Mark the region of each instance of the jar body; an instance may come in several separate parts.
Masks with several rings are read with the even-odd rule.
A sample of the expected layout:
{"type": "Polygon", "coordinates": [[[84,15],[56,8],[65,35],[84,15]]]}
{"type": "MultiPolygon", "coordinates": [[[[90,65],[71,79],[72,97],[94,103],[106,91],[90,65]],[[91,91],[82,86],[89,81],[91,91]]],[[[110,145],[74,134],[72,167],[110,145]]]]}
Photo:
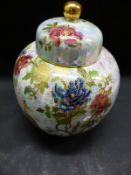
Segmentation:
{"type": "Polygon", "coordinates": [[[20,105],[23,110],[30,120],[41,129],[50,134],[62,136],[69,136],[77,134],[82,133],[92,128],[102,121],[104,117],[109,111],[113,105],[118,93],[120,80],[120,75],[118,66],[115,60],[111,54],[104,47],[102,50],[99,59],[96,63],[86,67],[65,67],[51,64],[38,57],[35,46],[35,42],[33,42],[24,49],[17,60],[15,65],[14,74],[14,83],[16,95],[20,105]]]}

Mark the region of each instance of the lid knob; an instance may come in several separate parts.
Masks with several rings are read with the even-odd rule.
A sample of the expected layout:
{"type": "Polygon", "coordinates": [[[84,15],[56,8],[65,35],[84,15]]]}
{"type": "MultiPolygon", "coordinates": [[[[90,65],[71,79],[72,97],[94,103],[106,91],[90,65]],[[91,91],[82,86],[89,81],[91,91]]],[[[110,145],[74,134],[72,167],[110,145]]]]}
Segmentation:
{"type": "Polygon", "coordinates": [[[64,15],[66,20],[71,21],[77,21],[79,18],[81,14],[82,8],[81,4],[75,1],[69,1],[65,3],[64,8],[64,15]]]}

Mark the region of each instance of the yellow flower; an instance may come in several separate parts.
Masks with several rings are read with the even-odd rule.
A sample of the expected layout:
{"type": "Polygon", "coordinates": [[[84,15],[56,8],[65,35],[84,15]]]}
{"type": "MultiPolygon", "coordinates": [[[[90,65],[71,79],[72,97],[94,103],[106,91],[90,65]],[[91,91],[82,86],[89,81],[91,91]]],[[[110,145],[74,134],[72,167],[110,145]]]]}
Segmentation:
{"type": "Polygon", "coordinates": [[[44,62],[43,62],[38,65],[34,67],[34,79],[37,81],[42,82],[46,82],[47,83],[50,77],[50,68],[48,63],[44,62]]]}

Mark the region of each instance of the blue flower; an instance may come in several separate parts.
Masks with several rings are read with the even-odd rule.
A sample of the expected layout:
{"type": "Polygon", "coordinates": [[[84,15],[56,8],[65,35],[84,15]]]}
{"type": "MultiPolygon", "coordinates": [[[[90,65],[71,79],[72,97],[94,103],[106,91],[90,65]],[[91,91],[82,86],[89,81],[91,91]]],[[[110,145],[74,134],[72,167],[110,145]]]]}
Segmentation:
{"type": "Polygon", "coordinates": [[[61,110],[65,112],[68,112],[73,110],[77,107],[82,105],[88,101],[89,99],[90,91],[85,87],[84,80],[82,78],[78,78],[74,81],[70,81],[67,89],[64,89],[57,84],[55,84],[55,88],[53,92],[53,95],[55,103],[58,103],[61,110]]]}

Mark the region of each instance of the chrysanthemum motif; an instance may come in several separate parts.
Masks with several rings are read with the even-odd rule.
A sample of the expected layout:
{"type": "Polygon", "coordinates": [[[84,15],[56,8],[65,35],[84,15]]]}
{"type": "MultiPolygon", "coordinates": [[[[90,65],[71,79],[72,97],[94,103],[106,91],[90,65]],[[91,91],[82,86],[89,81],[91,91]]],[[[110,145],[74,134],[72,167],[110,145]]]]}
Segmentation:
{"type": "Polygon", "coordinates": [[[53,92],[54,101],[59,105],[60,110],[62,110],[64,112],[68,112],[73,110],[77,107],[79,107],[86,103],[89,99],[90,93],[90,91],[85,87],[84,80],[80,78],[79,78],[74,81],[70,81],[67,89],[64,89],[57,84],[55,84],[55,88],[53,92]]]}

